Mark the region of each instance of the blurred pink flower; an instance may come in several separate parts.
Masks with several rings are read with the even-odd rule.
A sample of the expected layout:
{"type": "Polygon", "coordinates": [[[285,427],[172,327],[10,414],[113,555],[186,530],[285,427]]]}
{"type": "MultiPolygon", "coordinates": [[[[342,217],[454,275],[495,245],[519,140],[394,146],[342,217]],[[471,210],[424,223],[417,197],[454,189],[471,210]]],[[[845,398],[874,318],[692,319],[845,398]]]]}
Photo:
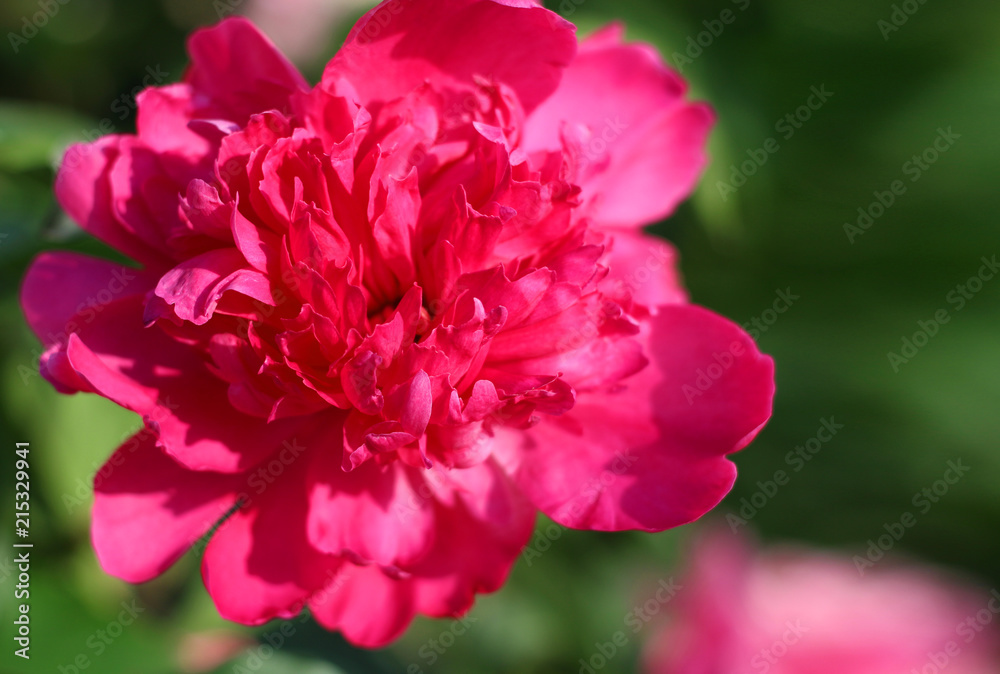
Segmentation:
{"type": "Polygon", "coordinates": [[[1000,592],[980,593],[942,576],[937,570],[889,564],[860,574],[851,559],[816,552],[785,550],[756,553],[740,538],[718,531],[698,542],[689,563],[690,571],[674,604],[670,622],[647,646],[645,671],[649,674],[957,674],[993,674],[999,671],[996,648],[998,643],[994,620],[1000,612],[1000,592]]]}
{"type": "Polygon", "coordinates": [[[266,34],[287,57],[296,62],[307,62],[316,57],[329,45],[337,27],[353,12],[372,5],[371,0],[246,0],[245,16],[266,34]]]}
{"type": "Polygon", "coordinates": [[[648,46],[622,44],[619,28],[604,30],[578,46],[572,25],[529,0],[392,0],[364,16],[314,89],[247,20],[233,18],[190,38],[192,63],[183,83],[147,90],[139,96],[138,135],[113,136],[69,149],[56,182],[59,201],[85,229],[143,265],[141,270],[66,252],[42,254],[27,274],[22,297],[26,318],[47,347],[41,371],[61,392],[96,392],[143,416],[147,427],[116,452],[96,481],[92,540],[105,570],[138,583],[163,572],[236,505],[204,549],[203,581],[223,617],[250,625],[295,615],[307,604],[318,622],[365,646],[385,645],[417,615],[456,616],[468,610],[476,593],[498,590],[530,535],[538,509],[568,527],[657,531],[696,519],[718,503],[736,479],[728,454],[746,446],[770,416],[774,367],[739,327],[685,301],[668,244],[642,234],[639,228],[669,214],[693,187],[705,162],[704,143],[713,119],[707,106],[685,102],[685,85],[648,46]]]}
{"type": "Polygon", "coordinates": [[[232,659],[238,654],[257,644],[257,642],[237,633],[221,630],[186,633],[181,639],[177,648],[176,657],[179,668],[184,672],[192,674],[200,674],[213,671],[232,659]]]}

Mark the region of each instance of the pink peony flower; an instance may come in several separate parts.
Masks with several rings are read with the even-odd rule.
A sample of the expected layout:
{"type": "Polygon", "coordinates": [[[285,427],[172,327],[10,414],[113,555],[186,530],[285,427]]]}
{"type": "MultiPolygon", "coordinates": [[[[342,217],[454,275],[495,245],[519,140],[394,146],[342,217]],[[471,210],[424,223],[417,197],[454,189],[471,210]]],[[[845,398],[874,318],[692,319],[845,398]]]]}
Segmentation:
{"type": "Polygon", "coordinates": [[[862,573],[851,559],[810,551],[778,550],[755,554],[743,540],[718,531],[698,542],[689,563],[691,570],[675,600],[671,622],[647,646],[645,671],[651,674],[843,674],[992,674],[998,670],[996,616],[1000,611],[1000,593],[983,594],[957,584],[934,570],[890,564],[862,573]]]}
{"type": "Polygon", "coordinates": [[[498,590],[529,537],[538,509],[570,528],[656,531],[693,521],[718,503],[734,482],[735,468],[725,456],[745,446],[769,418],[773,386],[772,363],[737,326],[685,301],[669,245],[640,233],[640,227],[668,215],[697,181],[713,116],[706,106],[684,102],[685,86],[649,46],[622,45],[620,28],[606,29],[577,46],[573,25],[528,0],[391,0],[364,16],[313,89],[247,20],[229,19],[190,38],[191,65],[182,83],[141,93],[136,135],[114,135],[68,151],[55,186],[60,203],[85,229],[141,264],[141,270],[65,252],[43,254],[26,275],[22,301],[29,323],[47,347],[41,371],[61,392],[96,392],[143,416],[146,427],[114,454],[95,482],[92,541],[104,570],[133,583],[159,575],[228,513],[203,552],[204,582],[223,617],[249,625],[294,615],[307,605],[319,622],[363,646],[381,646],[398,636],[416,614],[453,617],[469,609],[476,593],[498,590]]]}

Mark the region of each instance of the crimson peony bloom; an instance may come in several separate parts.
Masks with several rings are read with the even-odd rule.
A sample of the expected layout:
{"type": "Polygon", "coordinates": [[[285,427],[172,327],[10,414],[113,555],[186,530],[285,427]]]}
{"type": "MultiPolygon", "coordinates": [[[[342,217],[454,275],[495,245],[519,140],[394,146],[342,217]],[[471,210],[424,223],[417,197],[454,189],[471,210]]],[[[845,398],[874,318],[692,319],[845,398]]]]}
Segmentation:
{"type": "Polygon", "coordinates": [[[698,542],[690,559],[690,571],[672,605],[671,621],[647,646],[644,671],[650,674],[844,674],[994,674],[998,670],[996,614],[1000,612],[1000,592],[982,593],[957,583],[936,570],[883,562],[884,566],[865,570],[849,558],[808,550],[771,550],[757,553],[743,540],[718,530],[698,542]]]}
{"type": "Polygon", "coordinates": [[[668,245],[641,233],[640,228],[669,214],[691,189],[705,161],[703,147],[713,119],[708,107],[684,102],[685,86],[650,47],[622,44],[620,28],[606,29],[577,46],[573,25],[528,0],[392,0],[363,17],[313,89],[247,20],[229,19],[190,38],[191,66],[181,84],[148,89],[138,97],[137,135],[115,135],[69,149],[56,181],[58,200],[85,229],[139,263],[141,270],[65,252],[43,254],[31,267],[23,288],[24,313],[47,348],[40,368],[60,392],[95,392],[143,416],[146,427],[116,452],[96,480],[92,540],[103,569],[132,583],[158,576],[226,515],[203,551],[203,580],[223,617],[249,625],[294,615],[307,605],[319,622],[363,646],[385,645],[417,615],[456,616],[469,609],[476,593],[498,590],[530,535],[538,509],[569,528],[658,531],[694,520],[716,505],[733,483],[736,469],[725,456],[745,446],[770,416],[773,364],[736,325],[685,302],[668,245]]]}

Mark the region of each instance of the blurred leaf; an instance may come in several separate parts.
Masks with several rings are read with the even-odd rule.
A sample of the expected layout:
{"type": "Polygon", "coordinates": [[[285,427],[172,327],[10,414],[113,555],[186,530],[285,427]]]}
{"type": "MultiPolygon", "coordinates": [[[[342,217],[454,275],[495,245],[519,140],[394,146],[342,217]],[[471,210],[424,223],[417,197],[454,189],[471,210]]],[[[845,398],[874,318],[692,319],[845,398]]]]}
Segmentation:
{"type": "Polygon", "coordinates": [[[90,394],[60,395],[37,372],[37,360],[34,353],[21,352],[5,370],[3,397],[11,402],[12,411],[21,416],[29,431],[29,438],[41,449],[33,454],[36,477],[44,477],[38,483],[64,525],[77,530],[87,530],[93,495],[93,478],[112,452],[138,428],[140,422],[137,416],[101,397],[90,394]]]}
{"type": "Polygon", "coordinates": [[[32,553],[30,592],[30,617],[32,628],[31,660],[29,666],[12,655],[12,648],[4,648],[0,658],[0,672],[58,672],[60,667],[77,666],[85,661],[87,671],[109,674],[175,674],[172,658],[173,645],[158,622],[143,605],[130,598],[124,599],[102,611],[92,612],[79,601],[67,579],[36,549],[32,553]]]}
{"type": "Polygon", "coordinates": [[[74,113],[44,105],[9,100],[0,102],[0,170],[15,172],[44,167],[51,167],[57,164],[65,147],[71,142],[80,139],[87,126],[86,120],[74,113]]]}

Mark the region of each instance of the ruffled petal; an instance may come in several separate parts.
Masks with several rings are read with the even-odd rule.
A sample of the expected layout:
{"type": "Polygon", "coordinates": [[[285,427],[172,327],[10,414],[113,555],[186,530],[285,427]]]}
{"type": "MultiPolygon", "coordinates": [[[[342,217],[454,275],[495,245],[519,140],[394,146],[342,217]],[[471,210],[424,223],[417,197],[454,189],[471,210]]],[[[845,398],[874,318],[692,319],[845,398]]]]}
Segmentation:
{"type": "Polygon", "coordinates": [[[602,293],[625,307],[632,303],[640,305],[654,312],[659,305],[687,304],[688,296],[683,286],[677,266],[677,252],[671,244],[660,238],[630,231],[615,231],[605,263],[610,267],[608,274],[599,286],[602,293]]]}
{"type": "Polygon", "coordinates": [[[182,185],[195,178],[209,178],[221,135],[221,131],[209,136],[192,128],[192,121],[214,114],[212,110],[199,109],[191,86],[183,83],[146,89],[137,96],[137,134],[145,146],[157,153],[166,171],[175,182],[182,185]]]}
{"type": "Polygon", "coordinates": [[[271,306],[276,305],[269,278],[263,273],[255,269],[248,268],[244,257],[236,248],[223,248],[210,251],[182,263],[163,276],[156,288],[156,295],[172,306],[177,317],[201,326],[211,319],[224,294],[231,291],[271,306]]]}
{"type": "Polygon", "coordinates": [[[421,489],[425,506],[436,510],[438,540],[427,556],[403,574],[389,573],[377,565],[362,566],[345,565],[337,578],[308,602],[316,620],[329,629],[340,630],[349,641],[365,648],[378,648],[396,639],[407,627],[416,613],[439,617],[458,617],[470,609],[477,594],[496,591],[502,585],[532,533],[536,512],[494,462],[487,461],[472,469],[448,471],[421,489]]]}

